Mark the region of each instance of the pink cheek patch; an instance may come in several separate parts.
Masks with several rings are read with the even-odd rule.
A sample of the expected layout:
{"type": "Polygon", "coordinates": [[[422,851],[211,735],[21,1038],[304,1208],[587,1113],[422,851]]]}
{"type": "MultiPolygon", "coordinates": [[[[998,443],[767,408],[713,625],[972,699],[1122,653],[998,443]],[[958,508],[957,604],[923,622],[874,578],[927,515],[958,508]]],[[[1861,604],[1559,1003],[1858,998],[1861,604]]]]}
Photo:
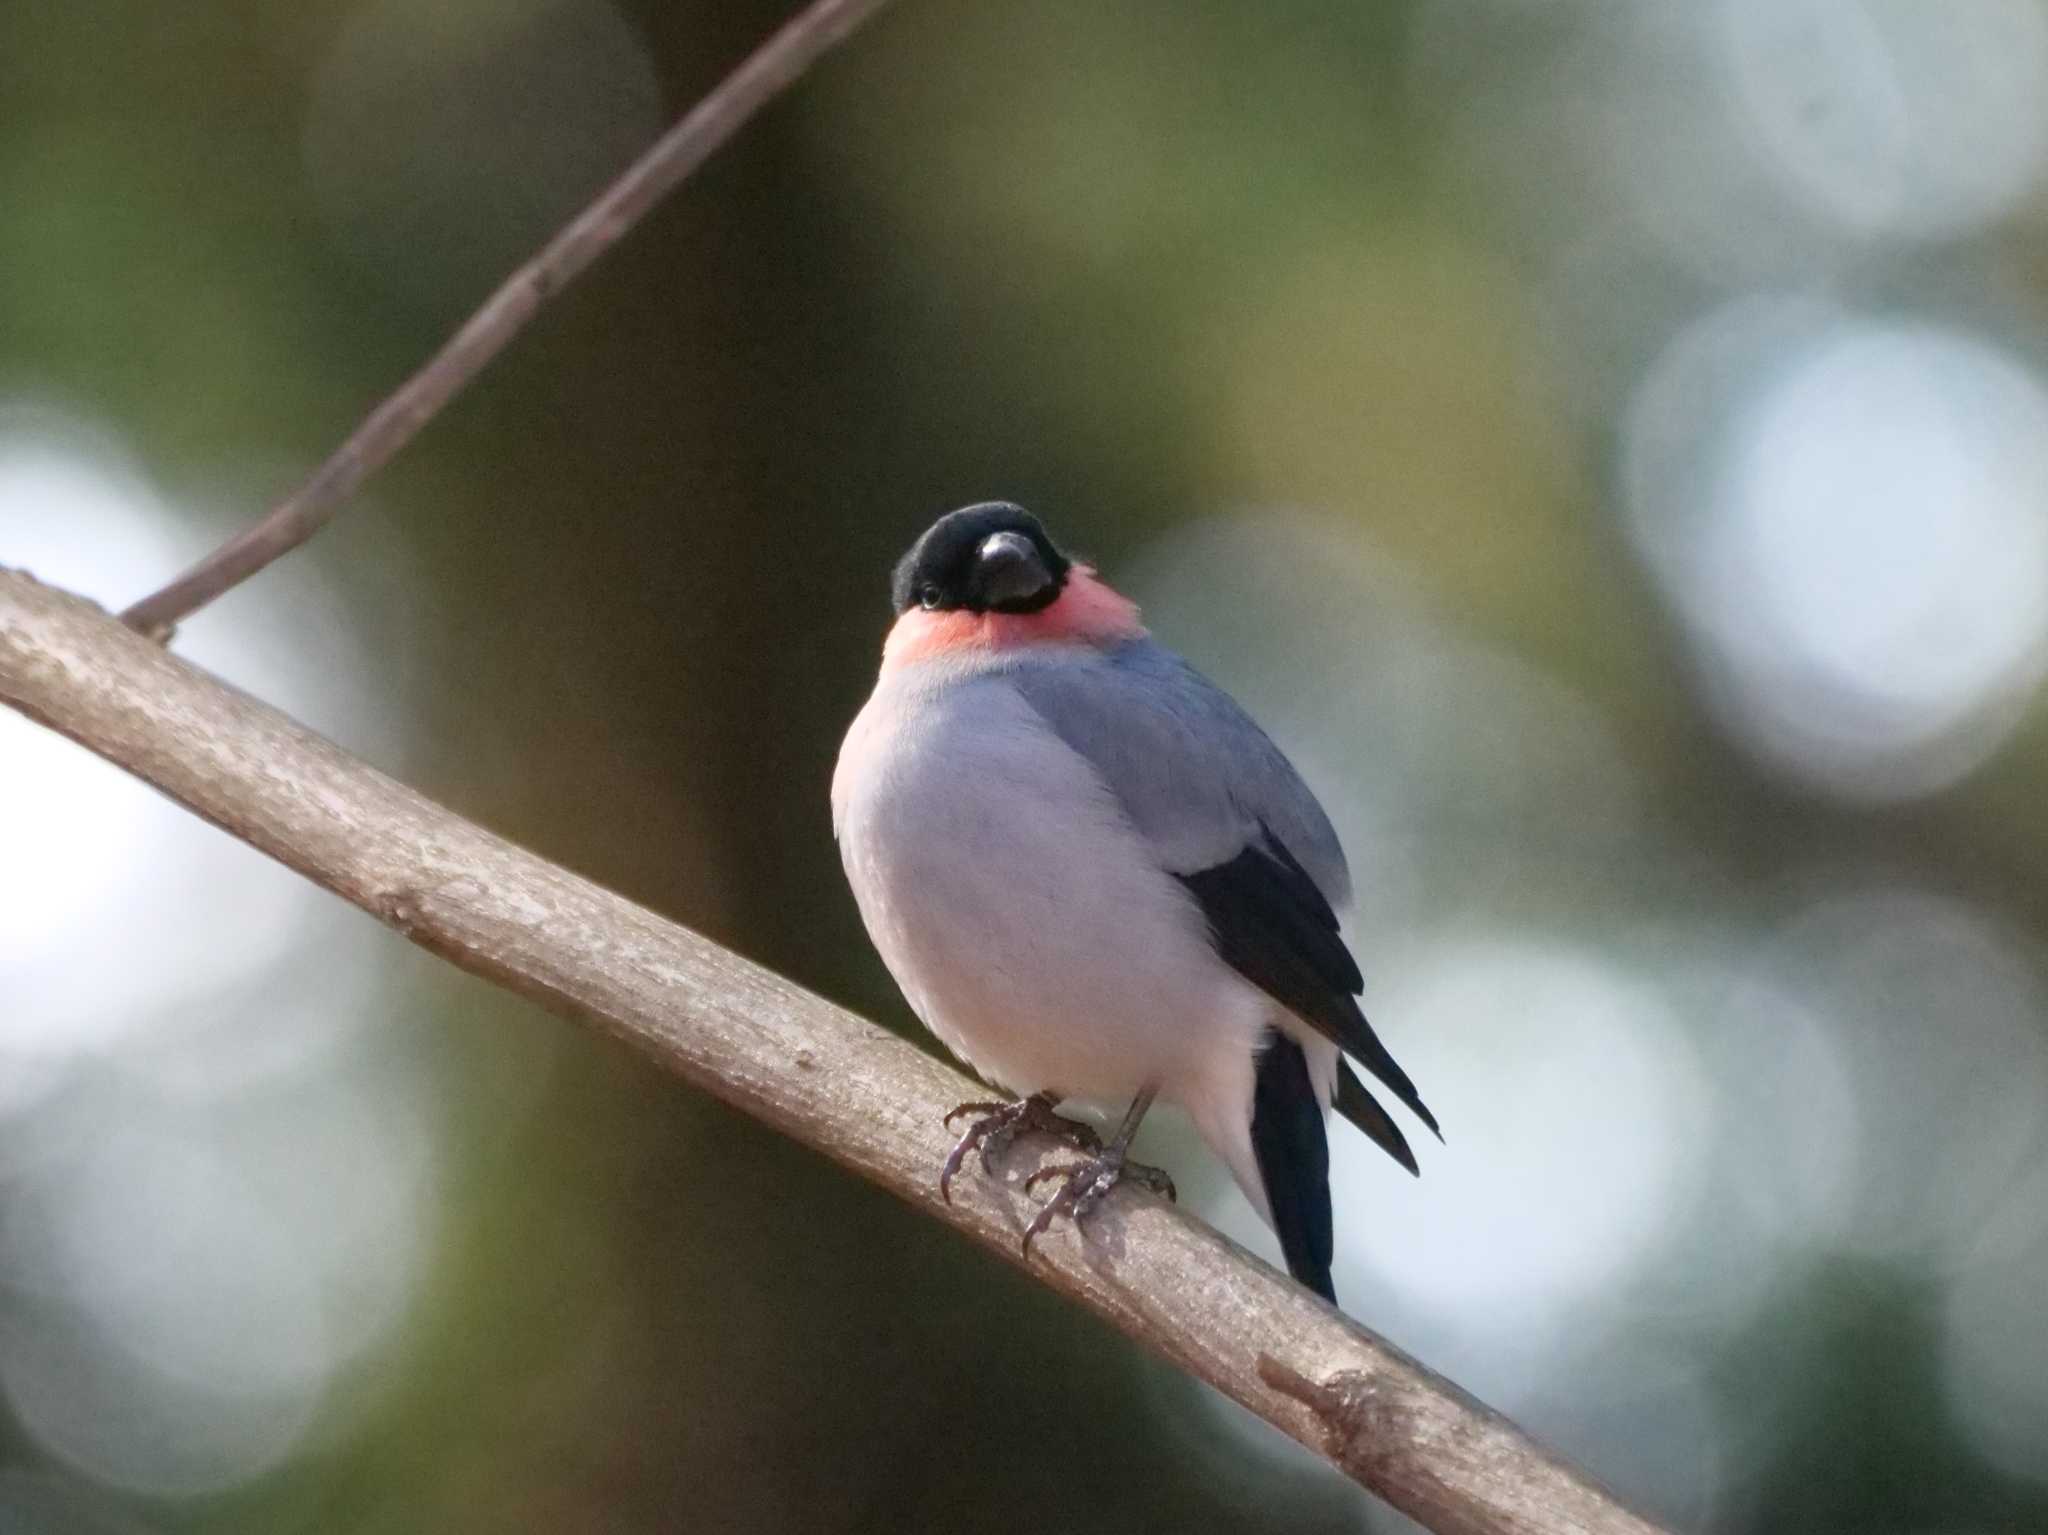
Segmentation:
{"type": "Polygon", "coordinates": [[[1048,637],[1105,643],[1141,637],[1145,634],[1136,605],[1097,579],[1092,567],[1077,564],[1071,568],[1068,581],[1058,600],[1040,614],[1027,617],[1044,622],[1048,637]]]}
{"type": "Polygon", "coordinates": [[[884,670],[964,652],[994,652],[1036,644],[1079,643],[1107,644],[1144,635],[1136,605],[1096,579],[1091,567],[1075,565],[1059,598],[1043,610],[1028,614],[974,613],[913,608],[898,618],[884,645],[884,670]]]}
{"type": "Polygon", "coordinates": [[[937,612],[913,608],[902,614],[891,629],[884,646],[884,667],[909,664],[953,653],[991,647],[992,641],[980,633],[984,616],[961,611],[937,612]]]}

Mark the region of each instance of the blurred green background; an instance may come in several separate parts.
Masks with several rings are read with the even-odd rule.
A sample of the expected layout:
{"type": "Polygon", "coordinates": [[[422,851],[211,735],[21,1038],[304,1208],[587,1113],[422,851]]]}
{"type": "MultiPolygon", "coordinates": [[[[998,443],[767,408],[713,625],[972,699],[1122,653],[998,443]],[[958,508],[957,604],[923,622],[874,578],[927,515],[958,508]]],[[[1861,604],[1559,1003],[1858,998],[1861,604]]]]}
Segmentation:
{"type": "MultiPolygon", "coordinates": [[[[1679,1526],[1714,1531],[1982,1532],[2048,1529],[2048,710],[2048,14],[2030,0],[1645,0],[904,4],[829,61],[558,302],[315,546],[190,622],[179,647],[469,815],[895,1027],[911,1028],[842,887],[824,798],[839,735],[871,685],[891,560],[937,511],[993,495],[1022,500],[1145,604],[1153,630],[1240,694],[1324,794],[1352,855],[1368,1009],[1447,1127],[1415,1183],[1338,1129],[1338,1287],[1349,1308],[1679,1526]]],[[[11,715],[0,740],[0,1531],[1407,1529],[1320,1465],[928,1221],[604,1044],[446,969],[11,715]]],[[[293,484],[545,235],[781,18],[781,7],[614,0],[0,1],[0,559],[117,605],[142,595],[293,484]]],[[[1183,1126],[1147,1126],[1192,1202],[1264,1253],[1268,1240],[1183,1126]]]]}

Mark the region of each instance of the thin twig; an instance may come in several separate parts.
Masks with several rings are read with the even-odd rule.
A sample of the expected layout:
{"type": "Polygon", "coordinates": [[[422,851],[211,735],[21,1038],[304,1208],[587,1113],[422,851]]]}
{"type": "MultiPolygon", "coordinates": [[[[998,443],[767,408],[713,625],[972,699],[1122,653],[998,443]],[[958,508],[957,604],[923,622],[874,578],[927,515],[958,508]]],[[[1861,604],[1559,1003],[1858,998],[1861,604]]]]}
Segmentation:
{"type": "Polygon", "coordinates": [[[545,302],[630,231],[653,206],[694,172],[749,119],[802,75],[813,62],[860,26],[889,0],[816,0],[744,61],[528,262],[513,273],[430,360],[373,410],[312,476],[266,514],[164,587],[130,606],[120,617],[129,627],[166,641],[179,621],[311,538],[330,520],[364,479],[388,462],[523,329],[545,302]]]}
{"type": "Polygon", "coordinates": [[[474,826],[110,619],[94,605],[0,569],[0,700],[132,772],[203,817],[340,895],[454,964],[627,1042],[675,1074],[828,1155],[1001,1255],[1322,1454],[1347,1474],[1434,1530],[1465,1535],[1652,1535],[1657,1530],[1510,1423],[1191,1217],[1149,1195],[1122,1192],[1091,1216],[1084,1234],[1058,1227],[1024,1260],[1018,1238],[1035,1210],[1017,1181],[1028,1168],[956,1181],[952,1204],[940,1200],[935,1173],[950,1143],[941,1116],[976,1090],[965,1079],[907,1043],[678,926],[474,826]]]}

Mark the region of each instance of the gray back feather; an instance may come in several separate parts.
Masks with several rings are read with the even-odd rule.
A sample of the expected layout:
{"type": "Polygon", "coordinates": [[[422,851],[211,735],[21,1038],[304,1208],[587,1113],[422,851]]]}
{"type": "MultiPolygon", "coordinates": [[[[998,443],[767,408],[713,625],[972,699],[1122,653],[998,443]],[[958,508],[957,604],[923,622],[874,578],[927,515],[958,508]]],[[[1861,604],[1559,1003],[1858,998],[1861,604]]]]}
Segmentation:
{"type": "Polygon", "coordinates": [[[1188,874],[1228,862],[1265,827],[1303,867],[1332,906],[1341,909],[1350,901],[1350,880],[1344,856],[1327,816],[1289,761],[1237,703],[1175,654],[1143,638],[1076,663],[1070,651],[1058,659],[1021,656],[1007,677],[1064,743],[1090,762],[1171,873],[1188,874]]]}

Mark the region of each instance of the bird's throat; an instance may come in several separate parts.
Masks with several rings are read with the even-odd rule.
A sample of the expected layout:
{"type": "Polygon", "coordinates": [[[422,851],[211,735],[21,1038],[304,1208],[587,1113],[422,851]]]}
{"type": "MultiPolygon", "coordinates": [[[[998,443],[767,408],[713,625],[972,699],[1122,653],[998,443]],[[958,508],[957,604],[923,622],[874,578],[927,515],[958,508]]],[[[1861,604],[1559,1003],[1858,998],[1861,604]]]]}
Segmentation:
{"type": "Polygon", "coordinates": [[[1145,635],[1136,605],[1096,578],[1090,566],[1073,565],[1058,599],[1033,613],[908,610],[899,617],[884,645],[883,672],[936,659],[1004,651],[1048,644],[1114,644],[1145,635]]]}

